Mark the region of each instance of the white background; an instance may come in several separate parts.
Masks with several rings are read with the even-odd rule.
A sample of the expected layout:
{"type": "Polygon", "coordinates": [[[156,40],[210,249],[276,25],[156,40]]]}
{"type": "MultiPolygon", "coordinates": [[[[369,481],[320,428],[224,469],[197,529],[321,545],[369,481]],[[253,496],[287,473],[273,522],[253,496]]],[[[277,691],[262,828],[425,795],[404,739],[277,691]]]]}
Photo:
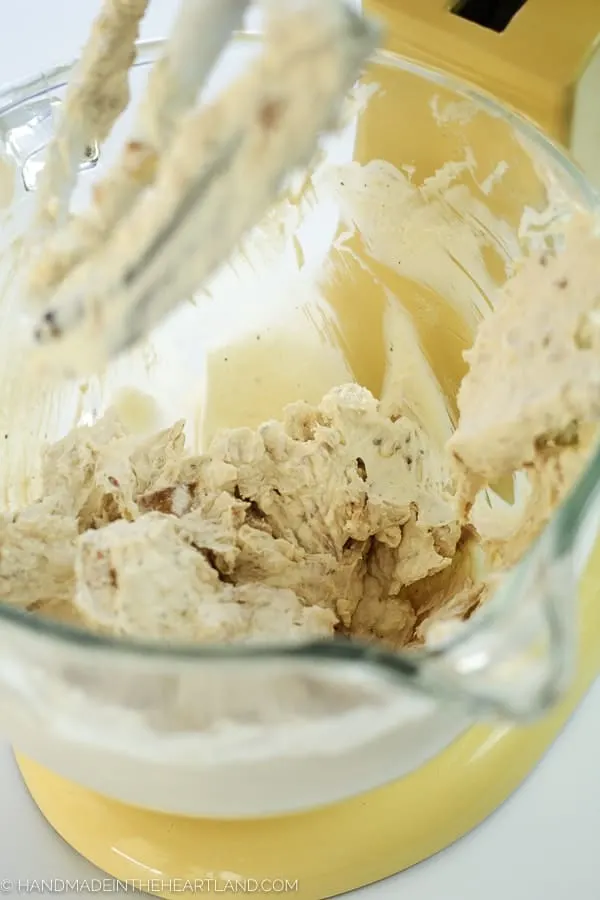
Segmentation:
{"type": "MultiPolygon", "coordinates": [[[[509,894],[516,900],[600,900],[600,685],[596,686],[571,724],[524,787],[475,833],[430,861],[387,882],[357,893],[358,900],[484,900],[505,900],[509,894]]],[[[77,53],[97,5],[95,0],[0,0],[0,85],[68,60],[77,53]]],[[[19,780],[8,746],[0,745],[0,881],[36,879],[88,879],[98,874],[45,825],[19,780]]],[[[174,0],[154,0],[143,30],[144,38],[164,35],[173,12],[174,0]]]]}

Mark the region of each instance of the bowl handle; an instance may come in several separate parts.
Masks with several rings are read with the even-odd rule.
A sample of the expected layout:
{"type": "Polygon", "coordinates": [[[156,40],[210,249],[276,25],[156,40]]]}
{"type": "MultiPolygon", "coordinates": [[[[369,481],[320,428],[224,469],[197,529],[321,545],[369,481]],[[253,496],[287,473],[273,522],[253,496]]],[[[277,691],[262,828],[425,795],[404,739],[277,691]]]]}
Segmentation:
{"type": "Polygon", "coordinates": [[[416,679],[428,693],[463,700],[478,718],[491,714],[515,721],[527,721],[543,715],[559,701],[570,684],[576,668],[597,652],[600,641],[600,579],[598,575],[600,560],[600,442],[583,474],[540,537],[516,566],[503,577],[496,592],[465,630],[461,630],[435,653],[424,660],[416,679]]]}

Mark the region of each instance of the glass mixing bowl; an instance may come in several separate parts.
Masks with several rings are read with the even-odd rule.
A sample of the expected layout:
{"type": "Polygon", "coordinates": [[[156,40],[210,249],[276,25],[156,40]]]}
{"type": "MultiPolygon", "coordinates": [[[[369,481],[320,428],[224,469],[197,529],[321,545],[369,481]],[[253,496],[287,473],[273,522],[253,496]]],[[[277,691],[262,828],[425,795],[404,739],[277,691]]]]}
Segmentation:
{"type": "MultiPolygon", "coordinates": [[[[254,231],[242,256],[216,276],[209,289],[176,313],[145,345],[117,361],[103,377],[59,388],[30,380],[19,333],[20,308],[12,277],[43,159],[71,67],[66,66],[4,91],[0,97],[0,201],[2,205],[0,435],[4,437],[0,487],[7,508],[34,495],[41,442],[61,438],[73,425],[92,422],[125,387],[153,394],[166,422],[186,417],[190,444],[201,446],[217,427],[260,423],[297,398],[315,402],[332,386],[354,378],[377,395],[393,368],[413,409],[440,443],[450,434],[456,417],[455,396],[464,369],[463,352],[517,259],[544,244],[552,243],[575,208],[595,209],[598,200],[576,167],[529,123],[466,84],[381,51],[355,94],[342,133],[327,141],[309,190],[291,195],[254,231]],[[388,351],[390,315],[406,370],[396,370],[388,351]]],[[[0,607],[0,721],[15,747],[61,775],[123,802],[173,813],[209,816],[253,816],[308,808],[338,800],[398,778],[441,751],[476,719],[495,716],[518,721],[541,715],[556,701],[569,679],[574,658],[577,583],[596,536],[598,458],[594,460],[545,533],[486,606],[443,643],[402,654],[343,641],[267,649],[171,647],[93,636],[65,623],[37,619],[6,606],[0,607]]],[[[106,146],[88,150],[75,203],[83,204],[99,172],[112,159],[130,124],[126,113],[106,146]]],[[[223,82],[258,49],[259,37],[239,37],[215,76],[213,87],[223,82]]],[[[148,67],[162,49],[160,42],[142,44],[131,77],[133,100],[140,94],[148,67]]]]}

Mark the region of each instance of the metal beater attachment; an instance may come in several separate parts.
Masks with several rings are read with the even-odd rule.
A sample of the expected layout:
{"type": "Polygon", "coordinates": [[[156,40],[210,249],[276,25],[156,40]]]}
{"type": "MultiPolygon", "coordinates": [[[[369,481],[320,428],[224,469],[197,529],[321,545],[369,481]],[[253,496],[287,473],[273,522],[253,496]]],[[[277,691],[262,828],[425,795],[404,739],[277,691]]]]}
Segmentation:
{"type": "Polygon", "coordinates": [[[376,25],[348,8],[342,0],[264,0],[265,28],[257,58],[212,101],[202,101],[202,87],[249,7],[247,0],[183,0],[164,54],[151,71],[132,134],[115,164],[95,188],[91,206],[84,214],[69,216],[69,204],[85,146],[104,139],[129,101],[127,73],[135,58],[135,40],[149,0],[106,0],[68,89],[62,120],[49,153],[40,185],[29,247],[25,292],[36,316],[35,341],[73,374],[100,367],[110,358],[134,344],[181,302],[192,295],[229,257],[244,234],[259,221],[279,195],[289,173],[310,163],[322,134],[337,127],[343,102],[380,37],[376,25]]]}

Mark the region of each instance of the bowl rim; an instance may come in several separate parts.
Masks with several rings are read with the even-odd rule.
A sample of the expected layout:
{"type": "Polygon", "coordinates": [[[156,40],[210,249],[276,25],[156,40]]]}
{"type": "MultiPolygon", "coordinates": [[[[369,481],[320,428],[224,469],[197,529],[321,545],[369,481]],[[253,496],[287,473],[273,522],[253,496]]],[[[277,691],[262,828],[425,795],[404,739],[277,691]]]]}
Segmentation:
{"type": "MultiPolygon", "coordinates": [[[[66,623],[39,618],[9,605],[0,603],[0,625],[61,645],[66,649],[105,652],[122,659],[143,657],[183,663],[259,661],[280,659],[343,662],[358,662],[386,670],[393,676],[417,684],[419,671],[424,663],[458,650],[475,636],[488,630],[500,616],[504,617],[518,598],[512,595],[519,593],[507,590],[489,601],[477,616],[465,622],[459,633],[434,646],[395,652],[356,641],[333,639],[259,645],[226,645],[170,644],[157,640],[140,640],[97,634],[66,623]]],[[[371,64],[395,67],[453,92],[472,102],[488,115],[503,119],[523,137],[541,150],[573,184],[585,207],[592,211],[600,209],[600,192],[593,187],[567,151],[546,134],[529,118],[474,84],[436,68],[390,50],[379,49],[372,55],[371,64]]],[[[58,65],[37,74],[0,87],[0,117],[27,103],[48,95],[49,91],[64,88],[77,59],[58,65]]],[[[131,68],[147,66],[156,59],[165,39],[146,39],[136,42],[136,58],[131,68]]],[[[262,35],[257,31],[243,31],[236,34],[238,40],[260,41],[262,35]]],[[[510,571],[506,580],[514,584],[510,571]]]]}

